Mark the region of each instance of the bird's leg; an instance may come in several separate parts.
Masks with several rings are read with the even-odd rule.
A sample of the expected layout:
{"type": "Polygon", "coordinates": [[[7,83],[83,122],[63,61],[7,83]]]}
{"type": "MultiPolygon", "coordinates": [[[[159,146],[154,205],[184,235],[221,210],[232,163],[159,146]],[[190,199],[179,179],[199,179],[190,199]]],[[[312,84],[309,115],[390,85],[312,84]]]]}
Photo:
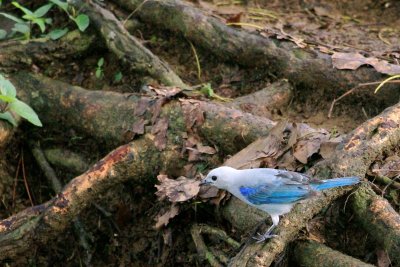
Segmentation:
{"type": "Polygon", "coordinates": [[[277,226],[279,222],[279,215],[271,215],[271,216],[273,223],[271,227],[263,234],[257,233],[257,236],[253,237],[253,239],[257,240],[257,243],[259,243],[263,242],[268,239],[275,237],[277,237],[277,235],[271,234],[272,232],[277,226]]]}

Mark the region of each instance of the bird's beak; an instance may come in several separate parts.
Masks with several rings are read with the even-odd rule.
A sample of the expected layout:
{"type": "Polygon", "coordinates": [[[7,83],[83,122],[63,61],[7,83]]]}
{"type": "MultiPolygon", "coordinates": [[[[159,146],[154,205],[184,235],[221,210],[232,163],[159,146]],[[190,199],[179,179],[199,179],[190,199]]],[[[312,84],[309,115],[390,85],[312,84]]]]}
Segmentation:
{"type": "Polygon", "coordinates": [[[208,181],[207,182],[205,178],[204,181],[203,179],[200,183],[200,186],[205,185],[211,184],[212,183],[208,181]]]}

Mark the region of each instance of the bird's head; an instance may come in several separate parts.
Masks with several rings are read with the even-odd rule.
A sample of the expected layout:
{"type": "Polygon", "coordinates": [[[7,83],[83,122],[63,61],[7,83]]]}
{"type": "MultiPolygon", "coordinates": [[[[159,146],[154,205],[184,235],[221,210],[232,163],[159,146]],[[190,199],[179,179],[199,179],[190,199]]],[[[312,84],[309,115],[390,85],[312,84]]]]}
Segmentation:
{"type": "Polygon", "coordinates": [[[200,185],[212,185],[218,188],[223,189],[227,189],[230,183],[231,185],[232,181],[232,178],[233,180],[237,171],[236,169],[227,166],[223,166],[218,168],[217,168],[210,171],[206,177],[202,180],[200,185]]]}

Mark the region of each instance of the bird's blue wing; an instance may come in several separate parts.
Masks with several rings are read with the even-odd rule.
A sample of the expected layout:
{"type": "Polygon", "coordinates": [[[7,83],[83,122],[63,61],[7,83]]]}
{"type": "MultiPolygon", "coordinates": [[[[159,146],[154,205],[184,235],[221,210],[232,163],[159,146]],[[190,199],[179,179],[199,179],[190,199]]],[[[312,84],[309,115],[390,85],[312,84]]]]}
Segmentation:
{"type": "Polygon", "coordinates": [[[241,186],[239,189],[241,194],[250,202],[256,205],[265,204],[277,204],[292,203],[307,197],[311,191],[308,187],[301,185],[287,184],[280,182],[276,184],[265,184],[251,187],[241,186]]]}

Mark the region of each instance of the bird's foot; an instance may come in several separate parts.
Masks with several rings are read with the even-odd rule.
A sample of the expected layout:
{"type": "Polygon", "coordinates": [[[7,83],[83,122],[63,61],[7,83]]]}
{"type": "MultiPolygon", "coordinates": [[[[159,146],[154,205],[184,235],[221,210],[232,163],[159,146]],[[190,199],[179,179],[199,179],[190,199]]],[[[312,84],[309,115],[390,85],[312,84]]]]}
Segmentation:
{"type": "Polygon", "coordinates": [[[257,236],[251,237],[257,241],[256,243],[261,243],[268,239],[273,238],[279,236],[277,235],[271,234],[268,232],[267,232],[263,234],[257,233],[257,236]]]}

